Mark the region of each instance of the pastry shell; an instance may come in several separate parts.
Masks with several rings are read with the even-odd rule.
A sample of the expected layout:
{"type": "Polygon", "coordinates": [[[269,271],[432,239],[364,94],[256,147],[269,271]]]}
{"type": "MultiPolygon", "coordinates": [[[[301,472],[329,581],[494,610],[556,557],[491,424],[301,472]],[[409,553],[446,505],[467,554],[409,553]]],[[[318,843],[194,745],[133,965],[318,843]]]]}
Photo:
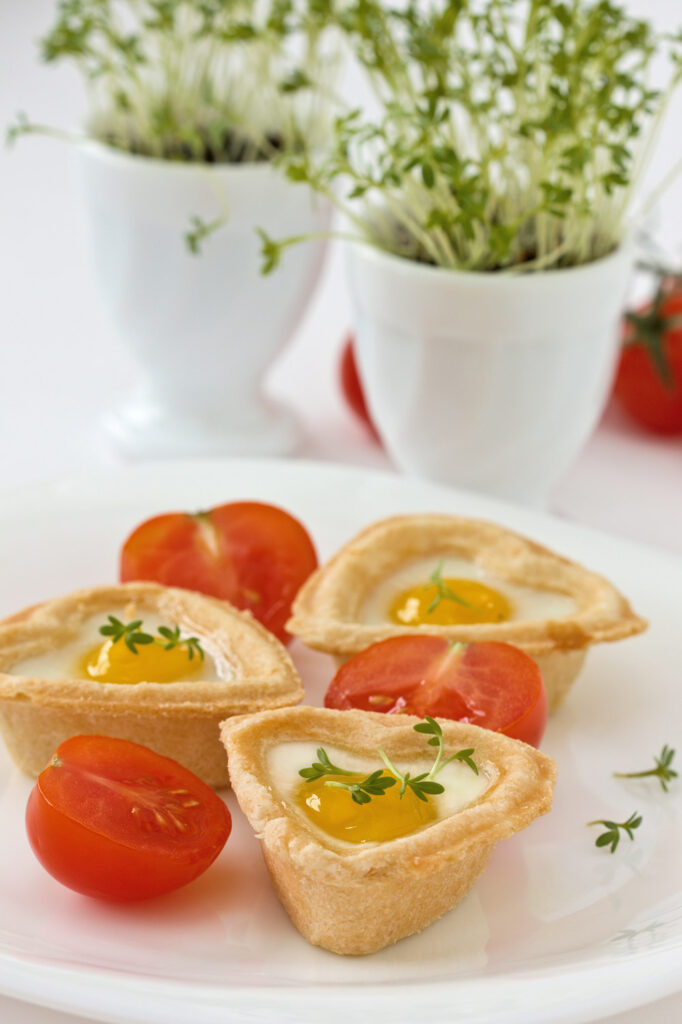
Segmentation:
{"type": "Polygon", "coordinates": [[[537,661],[544,679],[550,711],[560,705],[581,668],[590,644],[619,640],[647,629],[647,622],[634,613],[626,599],[602,577],[536,543],[493,523],[437,514],[396,516],[373,524],[352,539],[310,577],[298,593],[286,628],[309,646],[333,654],[339,664],[377,641],[414,632],[443,636],[452,641],[502,641],[518,646],[537,661]],[[565,594],[575,600],[575,613],[561,618],[513,620],[500,623],[443,626],[433,625],[403,626],[389,622],[374,624],[360,622],[362,605],[376,586],[411,560],[432,556],[436,559],[449,555],[471,559],[497,578],[528,587],[565,594]]]}
{"type": "Polygon", "coordinates": [[[303,706],[228,720],[221,725],[221,735],[227,751],[233,788],[241,807],[261,841],[264,858],[279,897],[295,926],[308,941],[339,954],[369,954],[423,929],[458,903],[479,877],[496,842],[528,826],[535,817],[550,811],[556,770],[553,760],[522,742],[468,724],[440,720],[447,752],[473,746],[475,762],[493,778],[490,786],[481,797],[462,810],[430,824],[416,832],[388,842],[345,848],[331,839],[327,844],[318,830],[276,796],[269,774],[268,751],[274,745],[289,741],[309,740],[320,745],[333,744],[378,760],[377,748],[381,746],[396,764],[424,756],[424,738],[412,729],[419,720],[410,716],[390,716],[361,711],[340,711],[303,706]]]}
{"type": "Polygon", "coordinates": [[[150,583],[131,583],[84,589],[32,607],[0,623],[0,729],[11,757],[22,771],[34,776],[40,773],[60,742],[75,734],[102,734],[136,741],[178,761],[214,787],[226,786],[229,782],[218,724],[227,717],[299,703],[303,695],[300,679],[283,645],[248,613],[239,611],[227,603],[185,590],[169,588],[150,583]],[[13,674],[11,668],[24,660],[55,650],[77,639],[83,623],[99,613],[104,617],[120,608],[121,618],[132,602],[140,618],[145,611],[182,628],[183,633],[199,634],[230,667],[230,679],[181,681],[169,683],[146,682],[124,685],[77,678],[49,679],[13,674]]]}

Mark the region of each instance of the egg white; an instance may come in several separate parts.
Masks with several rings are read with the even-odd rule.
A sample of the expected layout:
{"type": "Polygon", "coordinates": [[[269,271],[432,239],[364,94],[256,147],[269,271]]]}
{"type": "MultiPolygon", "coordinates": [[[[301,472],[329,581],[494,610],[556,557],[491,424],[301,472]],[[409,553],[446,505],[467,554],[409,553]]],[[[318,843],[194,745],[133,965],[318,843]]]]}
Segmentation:
{"type": "MultiPolygon", "coordinates": [[[[157,635],[159,626],[164,625],[174,629],[176,623],[165,620],[154,614],[131,606],[119,607],[106,610],[85,620],[82,624],[77,637],[60,646],[38,655],[21,660],[12,667],[10,674],[42,679],[64,679],[86,678],[78,668],[79,663],[84,654],[108,639],[99,633],[99,628],[107,623],[109,614],[125,622],[142,619],[141,631],[157,635]]],[[[202,636],[200,630],[180,623],[181,636],[198,636],[205,655],[199,672],[190,674],[191,681],[228,680],[233,676],[233,669],[223,657],[218,656],[209,636],[202,636]]]]}
{"type": "Polygon", "coordinates": [[[496,576],[474,561],[450,555],[436,555],[411,561],[382,581],[368,597],[361,609],[359,619],[363,624],[386,624],[391,606],[399,594],[419,584],[426,586],[432,573],[442,563],[441,574],[443,578],[459,578],[475,580],[492,588],[506,597],[511,605],[511,615],[509,621],[521,621],[564,618],[574,613],[577,607],[574,598],[560,592],[535,588],[512,583],[496,576]]]}
{"type": "MultiPolygon", "coordinates": [[[[277,744],[268,750],[267,767],[273,793],[285,806],[323,839],[327,845],[337,845],[342,848],[356,851],[360,848],[358,844],[337,839],[314,825],[295,802],[296,794],[303,780],[299,773],[300,769],[308,767],[318,760],[317,748],[323,746],[332,763],[349,770],[368,774],[384,766],[380,756],[368,757],[331,744],[306,741],[290,741],[277,744]]],[[[470,767],[461,762],[452,762],[438,773],[437,781],[445,787],[444,793],[429,797],[437,811],[437,819],[423,827],[450,816],[472,804],[484,794],[494,780],[491,767],[478,765],[479,775],[475,774],[470,767]]],[[[434,763],[435,749],[434,756],[428,755],[422,759],[406,762],[396,760],[396,766],[401,773],[409,770],[412,775],[428,772],[434,763]]],[[[380,845],[374,842],[362,843],[362,847],[380,845]]],[[[477,761],[475,751],[472,759],[477,761]]]]}

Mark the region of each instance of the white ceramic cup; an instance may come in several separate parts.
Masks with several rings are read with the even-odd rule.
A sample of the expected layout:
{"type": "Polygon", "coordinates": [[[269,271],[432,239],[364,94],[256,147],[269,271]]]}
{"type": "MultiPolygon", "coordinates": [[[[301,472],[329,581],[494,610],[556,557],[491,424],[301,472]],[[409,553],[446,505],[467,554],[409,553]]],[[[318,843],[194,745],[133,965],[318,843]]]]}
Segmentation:
{"type": "Polygon", "coordinates": [[[412,262],[359,244],[349,249],[348,266],[354,309],[358,363],[371,415],[391,457],[401,469],[416,475],[530,504],[542,504],[552,483],[561,476],[595,427],[608,395],[619,345],[618,323],[633,259],[631,246],[626,244],[604,259],[579,267],[521,275],[455,272],[412,262]]]}
{"type": "Polygon", "coordinates": [[[291,415],[262,398],[262,376],[296,327],[317,281],[323,256],[322,242],[293,247],[274,274],[264,278],[260,272],[260,242],[255,229],[262,226],[273,238],[327,230],[330,206],[312,196],[308,189],[289,183],[267,163],[217,166],[178,163],[128,155],[93,142],[76,148],[76,171],[96,282],[123,343],[129,347],[140,372],[128,400],[106,420],[124,453],[137,457],[206,454],[284,454],[294,447],[299,433],[291,415]],[[191,254],[183,238],[194,215],[209,223],[224,214],[227,222],[203,242],[199,255],[191,254]]]}

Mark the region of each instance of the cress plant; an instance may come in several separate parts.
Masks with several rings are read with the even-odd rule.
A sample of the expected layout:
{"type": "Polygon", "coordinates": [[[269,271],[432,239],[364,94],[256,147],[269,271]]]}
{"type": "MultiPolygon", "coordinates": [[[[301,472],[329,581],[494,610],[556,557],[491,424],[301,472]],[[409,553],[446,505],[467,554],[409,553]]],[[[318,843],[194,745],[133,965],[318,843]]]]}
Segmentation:
{"type": "MultiPolygon", "coordinates": [[[[628,212],[667,101],[682,77],[682,32],[663,38],[612,0],[326,0],[329,21],[339,26],[369,79],[376,102],[375,115],[354,109],[338,113],[330,146],[318,152],[290,152],[281,158],[290,179],[306,184],[336,202],[360,238],[401,257],[457,270],[543,269],[581,265],[608,254],[622,241],[628,227],[628,212]],[[667,85],[661,92],[651,86],[652,58],[663,50],[669,57],[667,85]]],[[[264,273],[276,267],[285,247],[301,239],[272,240],[262,233],[264,273]]]]}
{"type": "MultiPolygon", "coordinates": [[[[87,136],[128,152],[161,159],[215,163],[267,161],[283,151],[302,151],[318,142],[330,125],[328,84],[333,78],[339,50],[330,37],[333,27],[309,0],[60,0],[54,25],[40,42],[42,58],[48,63],[67,62],[74,64],[86,83],[88,98],[87,136]]],[[[22,115],[9,132],[10,140],[22,133],[37,131],[73,136],[31,123],[22,115]]]]}

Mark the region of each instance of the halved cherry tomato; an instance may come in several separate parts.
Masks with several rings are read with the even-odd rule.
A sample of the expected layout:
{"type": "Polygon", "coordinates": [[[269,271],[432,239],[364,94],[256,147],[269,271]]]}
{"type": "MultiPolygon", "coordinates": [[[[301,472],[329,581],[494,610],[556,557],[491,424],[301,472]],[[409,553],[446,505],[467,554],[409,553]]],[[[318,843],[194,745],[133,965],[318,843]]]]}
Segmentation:
{"type": "Polygon", "coordinates": [[[378,642],[353,657],[340,668],[329,686],[325,699],[325,707],[341,709],[358,708],[377,712],[410,714],[454,719],[478,725],[537,746],[543,735],[547,717],[546,692],[538,666],[527,654],[509,644],[494,642],[451,644],[443,637],[407,635],[378,642]]]}
{"type": "Polygon", "coordinates": [[[304,526],[283,509],[260,502],[239,502],[222,505],[200,513],[168,513],[148,519],[136,528],[126,540],[121,551],[120,581],[146,580],[198,591],[230,602],[238,608],[250,610],[259,621],[285,643],[291,639],[284,629],[295,594],[317,565],[317,556],[312,542],[304,526]]]}
{"type": "Polygon", "coordinates": [[[26,824],[30,845],[43,867],[62,884],[86,896],[119,901],[143,899],[163,894],[185,885],[205,871],[221,851],[231,831],[231,816],[224,802],[203,782],[177,762],[130,741],[99,736],[75,736],[62,743],[38,779],[27,803],[26,824]]]}
{"type": "Polygon", "coordinates": [[[368,410],[363,388],[358,371],[354,351],[354,339],[352,335],[346,338],[343,347],[339,367],[340,382],[342,391],[347,403],[356,416],[362,421],[376,439],[379,440],[379,436],[368,410]]]}

